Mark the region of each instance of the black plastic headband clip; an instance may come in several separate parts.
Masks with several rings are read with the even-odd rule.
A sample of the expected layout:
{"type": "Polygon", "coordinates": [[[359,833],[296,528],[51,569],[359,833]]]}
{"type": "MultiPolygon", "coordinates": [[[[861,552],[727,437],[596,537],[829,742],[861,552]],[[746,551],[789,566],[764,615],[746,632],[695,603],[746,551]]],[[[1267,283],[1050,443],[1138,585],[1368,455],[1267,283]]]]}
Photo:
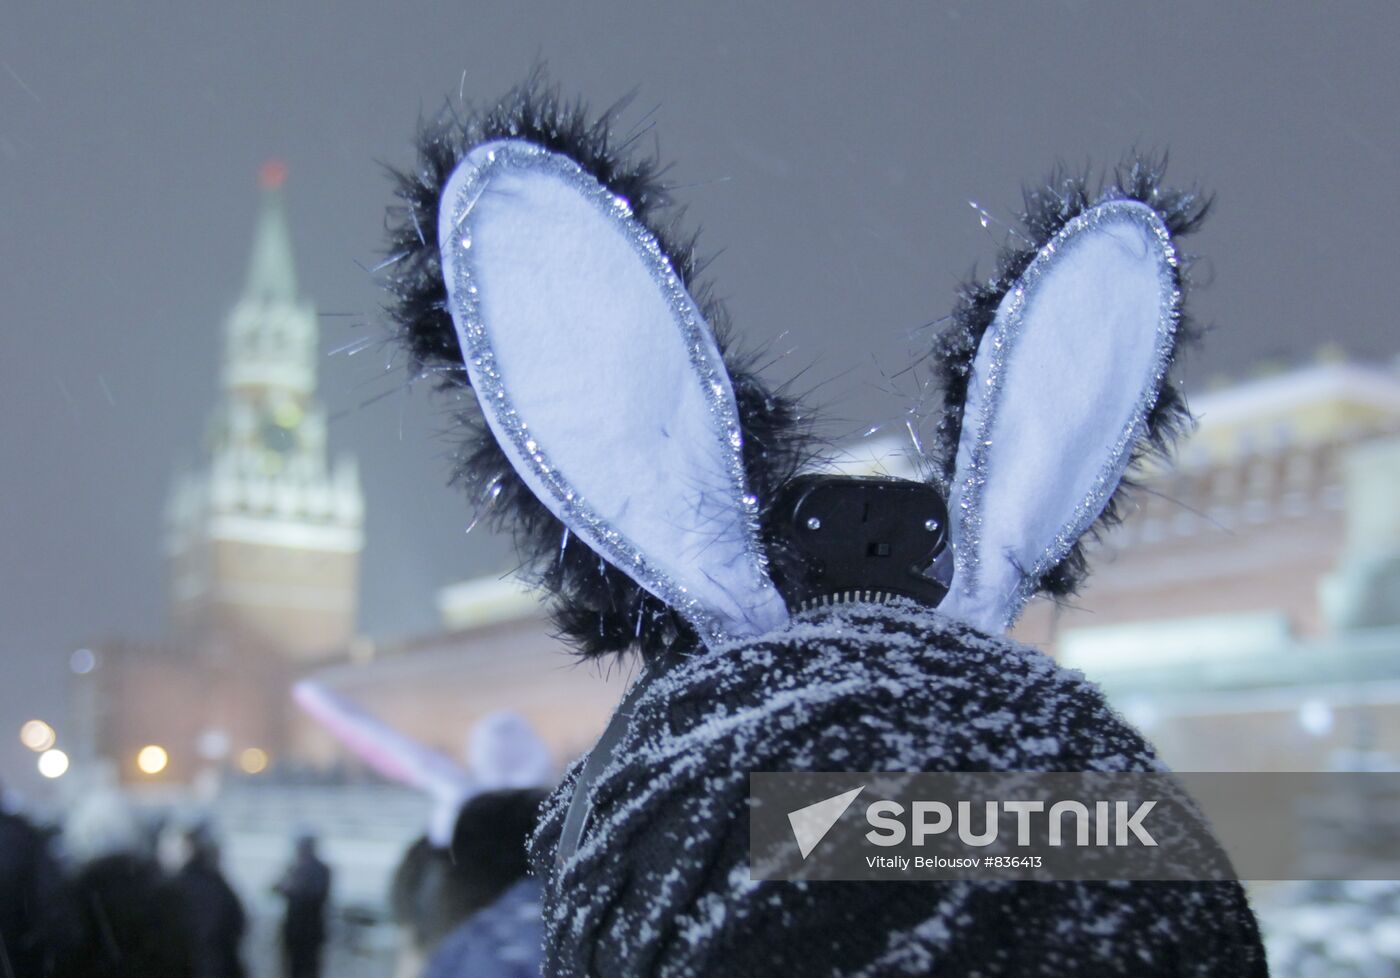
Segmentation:
{"type": "Polygon", "coordinates": [[[792,610],[853,601],[885,601],[900,596],[936,607],[947,593],[952,571],[951,551],[947,546],[947,508],[937,489],[925,483],[899,479],[805,474],[788,481],[779,492],[770,525],[784,554],[784,594],[792,610]]]}

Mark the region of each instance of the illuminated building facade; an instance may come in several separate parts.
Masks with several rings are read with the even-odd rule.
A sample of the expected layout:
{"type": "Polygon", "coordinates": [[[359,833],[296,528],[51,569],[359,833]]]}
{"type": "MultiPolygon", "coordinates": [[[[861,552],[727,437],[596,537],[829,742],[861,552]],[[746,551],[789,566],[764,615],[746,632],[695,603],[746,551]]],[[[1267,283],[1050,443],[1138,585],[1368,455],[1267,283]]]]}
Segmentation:
{"type": "MultiPolygon", "coordinates": [[[[1031,605],[1014,633],[1102,682],[1114,703],[1143,728],[1180,769],[1323,769],[1342,762],[1359,744],[1400,753],[1400,467],[1400,375],[1385,367],[1321,362],[1223,388],[1191,401],[1202,422],[1174,465],[1149,472],[1120,525],[1093,552],[1094,571],[1084,592],[1059,606],[1043,600],[1031,605]]],[[[566,755],[588,747],[622,689],[616,669],[604,683],[591,667],[572,668],[532,598],[501,582],[488,579],[450,587],[443,595],[444,632],[379,650],[374,659],[321,673],[325,681],[407,731],[444,749],[457,750],[475,718],[502,705],[518,705],[549,730],[551,742],[566,755]]],[[[860,444],[839,466],[847,472],[918,478],[898,443],[877,440],[860,444]]]]}
{"type": "Polygon", "coordinates": [[[1147,731],[1169,761],[1181,770],[1315,770],[1390,762],[1400,755],[1400,377],[1393,368],[1322,362],[1192,399],[1202,424],[1173,467],[1150,475],[1123,525],[1105,536],[1087,589],[1059,608],[1043,601],[1029,608],[1017,636],[1056,651],[1060,659],[1101,683],[1117,706],[1147,731]]]}

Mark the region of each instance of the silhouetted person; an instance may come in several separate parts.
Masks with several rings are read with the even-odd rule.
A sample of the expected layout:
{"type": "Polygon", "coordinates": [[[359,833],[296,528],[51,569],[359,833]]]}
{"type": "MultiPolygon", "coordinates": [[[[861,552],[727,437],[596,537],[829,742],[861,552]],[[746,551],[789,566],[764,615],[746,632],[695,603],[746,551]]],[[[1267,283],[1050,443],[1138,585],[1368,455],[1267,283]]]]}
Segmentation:
{"type": "MultiPolygon", "coordinates": [[[[195,943],[182,899],[171,880],[164,876],[154,859],[130,852],[99,857],[80,868],[64,887],[67,910],[59,934],[55,978],[198,978],[194,963],[195,943]]],[[[47,978],[48,972],[17,973],[23,978],[30,974],[47,978]]]]}
{"type": "Polygon", "coordinates": [[[244,978],[245,973],[239,949],[246,929],[246,917],[241,903],[220,870],[217,846],[207,830],[201,828],[182,833],[184,861],[174,876],[173,885],[183,902],[195,941],[195,954],[198,978],[244,978]]]}
{"type": "Polygon", "coordinates": [[[391,911],[402,932],[396,978],[533,978],[540,973],[542,940],[539,882],[529,876],[526,843],[545,793],[542,789],[490,790],[467,799],[458,813],[450,848],[435,847],[424,836],[410,847],[395,874],[390,893],[391,911]]]}
{"type": "Polygon", "coordinates": [[[282,932],[286,978],[320,978],[322,951],[326,938],[325,916],[331,881],[331,870],[317,857],[315,837],[302,836],[297,842],[294,860],[275,889],[287,902],[282,932]]]}
{"type": "Polygon", "coordinates": [[[541,973],[542,957],[541,890],[539,881],[529,875],[526,841],[534,827],[545,792],[540,789],[513,789],[482,793],[467,801],[457,817],[450,856],[458,893],[475,907],[434,949],[421,978],[533,978],[541,973]]]}
{"type": "Polygon", "coordinates": [[[51,966],[50,949],[43,933],[46,920],[53,912],[53,903],[58,884],[58,872],[48,850],[47,837],[20,815],[6,812],[3,807],[4,791],[0,784],[0,978],[19,978],[23,976],[48,974],[51,966]]]}

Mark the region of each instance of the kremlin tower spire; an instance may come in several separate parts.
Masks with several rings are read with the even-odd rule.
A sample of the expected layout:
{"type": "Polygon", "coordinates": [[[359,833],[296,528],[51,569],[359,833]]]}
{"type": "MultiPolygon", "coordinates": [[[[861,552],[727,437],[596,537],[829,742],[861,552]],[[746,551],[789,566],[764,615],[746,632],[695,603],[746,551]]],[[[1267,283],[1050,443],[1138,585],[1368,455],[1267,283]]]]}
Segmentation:
{"type": "Polygon", "coordinates": [[[319,347],[318,323],[313,303],[299,292],[284,196],[287,167],[273,160],[260,169],[261,203],[243,290],[225,320],[220,399],[211,419],[205,468],[178,479],[168,508],[172,619],[177,635],[194,647],[234,652],[249,646],[301,660],[344,649],[354,635],[363,502],[354,459],[329,460],[326,411],[315,397],[319,347]]]}
{"type": "Polygon", "coordinates": [[[313,304],[299,296],[289,227],[285,213],[282,188],[286,177],[286,166],[272,161],[261,168],[260,180],[262,200],[242,295],[228,317],[223,372],[224,388],[229,391],[262,387],[300,398],[310,396],[314,390],[319,353],[317,322],[313,304]]]}
{"type": "Polygon", "coordinates": [[[261,212],[255,235],[244,295],[253,295],[276,301],[290,301],[296,298],[296,280],[290,234],[283,207],[282,188],[287,176],[287,167],[279,161],[273,160],[263,164],[259,172],[259,183],[262,193],[261,212]]]}

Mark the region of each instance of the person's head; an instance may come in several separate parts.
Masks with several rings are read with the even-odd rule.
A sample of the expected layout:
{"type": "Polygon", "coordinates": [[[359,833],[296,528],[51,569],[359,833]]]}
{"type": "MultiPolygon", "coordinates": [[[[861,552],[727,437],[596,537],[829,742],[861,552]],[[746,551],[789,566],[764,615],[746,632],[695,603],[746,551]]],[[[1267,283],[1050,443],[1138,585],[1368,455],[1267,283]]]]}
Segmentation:
{"type": "Polygon", "coordinates": [[[545,794],[542,789],[514,789],[482,793],[468,800],[458,814],[450,848],[434,847],[423,837],[409,848],[395,873],[390,892],[391,911],[416,952],[424,953],[462,922],[489,905],[528,873],[526,844],[545,794]]]}
{"type": "Polygon", "coordinates": [[[187,865],[194,865],[213,868],[218,866],[220,855],[218,841],[213,827],[208,821],[201,820],[193,822],[171,823],[163,828],[159,837],[157,853],[163,866],[169,871],[173,872],[187,865]]]}
{"type": "Polygon", "coordinates": [[[200,863],[211,866],[217,865],[220,858],[220,844],[212,826],[206,822],[202,822],[191,828],[188,837],[192,858],[200,863]]]}
{"type": "Polygon", "coordinates": [[[547,792],[536,787],[487,792],[476,796],[464,804],[455,827],[450,854],[457,871],[479,894],[483,905],[488,904],[530,872],[526,844],[537,822],[540,806],[547,792]]]}
{"type": "Polygon", "coordinates": [[[194,850],[188,827],[172,820],[162,827],[158,836],[156,853],[159,864],[168,873],[176,873],[190,862],[194,854],[194,850]]]}
{"type": "Polygon", "coordinates": [[[294,850],[296,857],[301,860],[307,860],[315,858],[317,854],[318,842],[317,837],[309,832],[301,832],[295,840],[294,850]]]}

